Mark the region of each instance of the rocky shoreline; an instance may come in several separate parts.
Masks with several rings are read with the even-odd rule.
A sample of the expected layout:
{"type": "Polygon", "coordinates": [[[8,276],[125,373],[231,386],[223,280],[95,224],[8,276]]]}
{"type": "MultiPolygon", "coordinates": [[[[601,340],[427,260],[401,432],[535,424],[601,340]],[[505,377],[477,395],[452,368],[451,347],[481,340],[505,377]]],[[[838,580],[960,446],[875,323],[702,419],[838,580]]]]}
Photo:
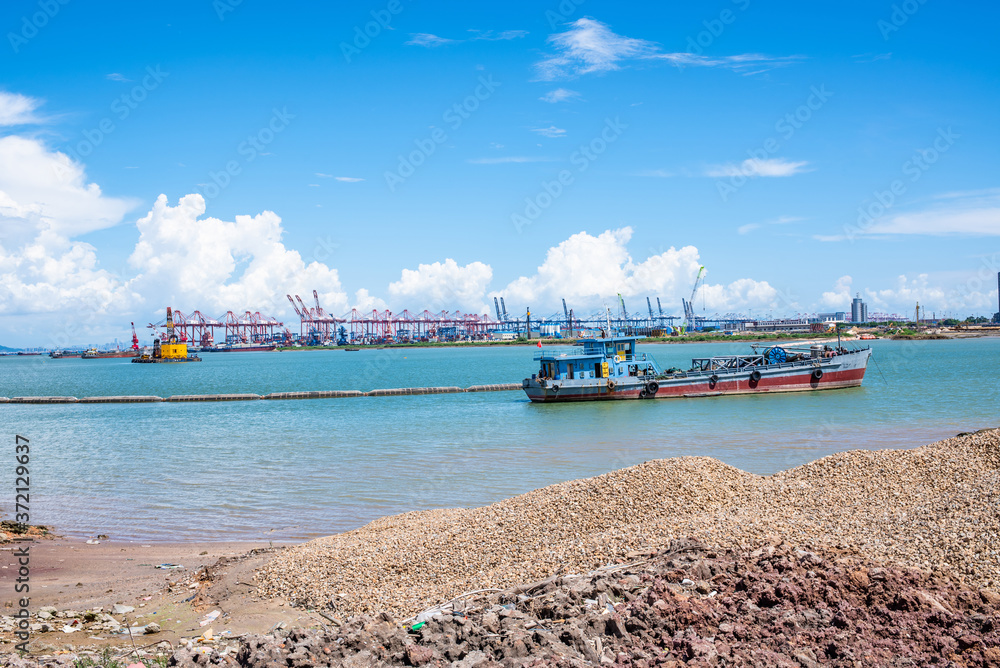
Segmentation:
{"type": "MultiPolygon", "coordinates": [[[[151,649],[121,648],[122,664],[281,666],[341,665],[564,666],[590,665],[649,666],[847,666],[1000,665],[1000,429],[965,434],[909,451],[848,451],[770,476],[755,476],[704,457],[654,461],[589,479],[559,484],[482,508],[422,512],[384,518],[357,530],[282,549],[236,579],[241,598],[224,599],[207,576],[198,596],[205,610],[220,609],[225,629],[151,649]],[[257,602],[302,611],[304,621],[261,634],[237,627],[241,609],[257,602]]],[[[80,652],[27,659],[9,655],[5,666],[71,665],[80,652]]]]}
{"type": "MultiPolygon", "coordinates": [[[[584,574],[567,574],[498,591],[470,593],[429,609],[402,624],[387,613],[338,619],[328,614],[328,626],[241,637],[224,645],[191,644],[171,652],[106,654],[102,663],[184,666],[224,665],[269,668],[280,666],[451,666],[455,668],[515,668],[525,666],[614,666],[644,668],[655,666],[780,666],[810,668],[821,666],[995,666],[1000,664],[1000,595],[992,590],[970,588],[951,578],[921,570],[879,565],[863,558],[827,556],[783,543],[748,551],[714,549],[695,541],[680,539],[651,555],[584,574]]],[[[4,665],[12,667],[76,665],[75,654],[32,659],[9,656],[4,665]]]]}

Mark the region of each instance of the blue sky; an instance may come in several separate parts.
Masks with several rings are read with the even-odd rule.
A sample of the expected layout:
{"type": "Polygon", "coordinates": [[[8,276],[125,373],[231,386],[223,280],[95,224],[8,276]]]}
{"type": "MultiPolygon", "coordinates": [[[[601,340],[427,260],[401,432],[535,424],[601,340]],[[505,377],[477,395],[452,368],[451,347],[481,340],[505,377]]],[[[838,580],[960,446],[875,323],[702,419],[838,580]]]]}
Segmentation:
{"type": "Polygon", "coordinates": [[[849,309],[849,297],[859,291],[874,311],[911,313],[916,300],[938,315],[995,312],[1000,205],[997,169],[998,49],[994,32],[1000,10],[980,3],[846,2],[825,8],[744,0],[634,8],[602,1],[440,5],[400,0],[329,6],[221,0],[138,8],[130,3],[4,2],[0,15],[0,344],[43,343],[62,322],[62,336],[120,336],[128,320],[149,321],[168,304],[186,311],[264,310],[289,319],[285,293],[318,290],[329,312],[355,308],[485,311],[499,293],[512,311],[555,312],[562,297],[583,313],[623,295],[637,305],[656,295],[677,314],[701,264],[708,270],[701,308],[707,313],[788,314],[849,309]]]}

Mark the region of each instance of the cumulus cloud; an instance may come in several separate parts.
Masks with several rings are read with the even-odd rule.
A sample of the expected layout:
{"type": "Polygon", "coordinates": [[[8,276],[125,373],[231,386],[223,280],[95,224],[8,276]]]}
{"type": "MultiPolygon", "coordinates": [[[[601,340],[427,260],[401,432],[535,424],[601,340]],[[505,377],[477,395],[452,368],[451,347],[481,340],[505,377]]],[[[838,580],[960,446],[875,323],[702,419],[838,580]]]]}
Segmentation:
{"type": "Polygon", "coordinates": [[[421,309],[426,308],[433,310],[458,308],[466,312],[487,313],[489,309],[484,301],[484,295],[493,275],[493,270],[489,265],[476,261],[461,267],[455,260],[449,258],[443,262],[435,262],[431,264],[420,264],[416,270],[402,269],[400,280],[389,284],[388,291],[397,308],[421,309]]]}
{"type": "Polygon", "coordinates": [[[372,296],[367,289],[362,288],[356,291],[353,308],[363,313],[375,310],[383,311],[387,309],[387,305],[385,301],[380,298],[372,296]]]}
{"type": "Polygon", "coordinates": [[[47,345],[63,345],[70,334],[80,337],[96,330],[103,315],[124,313],[138,298],[126,285],[127,276],[100,268],[95,247],[73,237],[119,224],[135,202],[105,195],[97,185],[87,181],[83,168],[63,154],[51,151],[37,139],[15,136],[0,137],[0,313],[4,316],[0,332],[5,336],[29,337],[47,345]]]}
{"type": "Polygon", "coordinates": [[[10,220],[4,226],[4,233],[11,226],[21,228],[26,221],[30,228],[47,231],[62,237],[71,237],[116,225],[135,204],[132,200],[105,197],[97,184],[87,183],[83,167],[64,154],[51,151],[38,140],[19,136],[0,137],[0,192],[4,198],[6,215],[10,220]]]}
{"type": "Polygon", "coordinates": [[[138,274],[128,285],[142,296],[146,304],[157,309],[168,304],[214,314],[230,310],[259,310],[274,315],[287,314],[286,294],[309,294],[316,289],[326,312],[339,314],[348,309],[348,298],[341,286],[337,270],[315,260],[309,261],[282,243],[283,228],[280,217],[268,210],[254,216],[239,215],[231,222],[205,216],[205,199],[197,193],[181,197],[176,206],[169,206],[166,195],[160,195],[147,215],[137,221],[139,239],[128,261],[138,274]]]}
{"type": "Polygon", "coordinates": [[[837,279],[832,290],[823,292],[820,299],[820,304],[833,310],[846,310],[850,305],[852,299],[851,288],[853,279],[848,274],[837,279]]]}
{"type": "Polygon", "coordinates": [[[903,313],[908,315],[913,313],[916,303],[920,302],[921,310],[936,311],[940,318],[945,312],[963,317],[973,312],[981,312],[992,313],[997,303],[997,290],[990,288],[996,284],[996,271],[973,272],[965,276],[965,280],[946,286],[940,281],[932,281],[929,274],[919,274],[913,279],[904,274],[897,277],[895,287],[865,290],[864,297],[870,304],[869,310],[876,309],[903,313]]]}
{"type": "MultiPolygon", "coordinates": [[[[544,262],[533,276],[522,276],[490,296],[504,296],[507,301],[543,309],[558,309],[562,298],[572,301],[579,314],[582,309],[600,309],[604,303],[612,304],[619,292],[625,297],[644,296],[659,296],[679,306],[681,295],[686,297],[701,266],[698,251],[694,246],[671,248],[640,261],[634,260],[626,247],[632,235],[632,228],[626,227],[607,231],[595,236],[583,231],[549,249],[544,262]]],[[[757,308],[777,305],[778,292],[765,282],[741,279],[727,285],[706,284],[699,299],[712,311],[728,311],[745,307],[757,308]]]]}

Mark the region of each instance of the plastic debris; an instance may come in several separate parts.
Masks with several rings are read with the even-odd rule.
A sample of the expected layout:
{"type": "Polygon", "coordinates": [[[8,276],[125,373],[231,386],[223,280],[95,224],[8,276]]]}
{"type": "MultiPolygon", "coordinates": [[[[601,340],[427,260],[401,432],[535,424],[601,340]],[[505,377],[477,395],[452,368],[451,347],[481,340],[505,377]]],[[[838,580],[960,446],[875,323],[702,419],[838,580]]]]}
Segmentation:
{"type": "Polygon", "coordinates": [[[166,563],[160,564],[155,566],[154,568],[159,569],[181,569],[185,568],[181,565],[175,564],[166,563]]]}
{"type": "Polygon", "coordinates": [[[205,626],[211,623],[221,615],[221,610],[215,610],[205,615],[203,619],[199,622],[201,626],[205,626]]]}

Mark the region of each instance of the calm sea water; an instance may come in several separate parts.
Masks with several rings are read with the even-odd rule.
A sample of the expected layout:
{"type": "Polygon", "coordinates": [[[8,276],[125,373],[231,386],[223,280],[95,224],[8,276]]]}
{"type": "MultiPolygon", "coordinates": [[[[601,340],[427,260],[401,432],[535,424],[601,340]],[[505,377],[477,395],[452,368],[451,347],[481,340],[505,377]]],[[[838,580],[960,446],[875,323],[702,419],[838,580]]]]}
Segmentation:
{"type": "MultiPolygon", "coordinates": [[[[874,343],[875,354],[862,388],[817,393],[534,406],[519,392],[315,400],[187,404],[83,405],[0,405],[1,438],[9,442],[0,458],[7,491],[0,487],[0,508],[7,519],[13,511],[14,433],[31,438],[31,519],[71,536],[109,535],[120,540],[294,540],[351,529],[380,516],[417,509],[482,505],[559,481],[591,476],[652,459],[685,455],[707,455],[748,471],[766,475],[850,448],[910,448],[965,431],[997,425],[1000,399],[1000,339],[874,343]]],[[[517,382],[534,371],[533,348],[522,347],[204,354],[204,363],[183,365],[134,365],[125,360],[0,358],[0,396],[41,395],[174,394],[346,389],[517,382]]],[[[745,344],[640,345],[664,366],[687,366],[691,357],[747,352],[745,344]]]]}

